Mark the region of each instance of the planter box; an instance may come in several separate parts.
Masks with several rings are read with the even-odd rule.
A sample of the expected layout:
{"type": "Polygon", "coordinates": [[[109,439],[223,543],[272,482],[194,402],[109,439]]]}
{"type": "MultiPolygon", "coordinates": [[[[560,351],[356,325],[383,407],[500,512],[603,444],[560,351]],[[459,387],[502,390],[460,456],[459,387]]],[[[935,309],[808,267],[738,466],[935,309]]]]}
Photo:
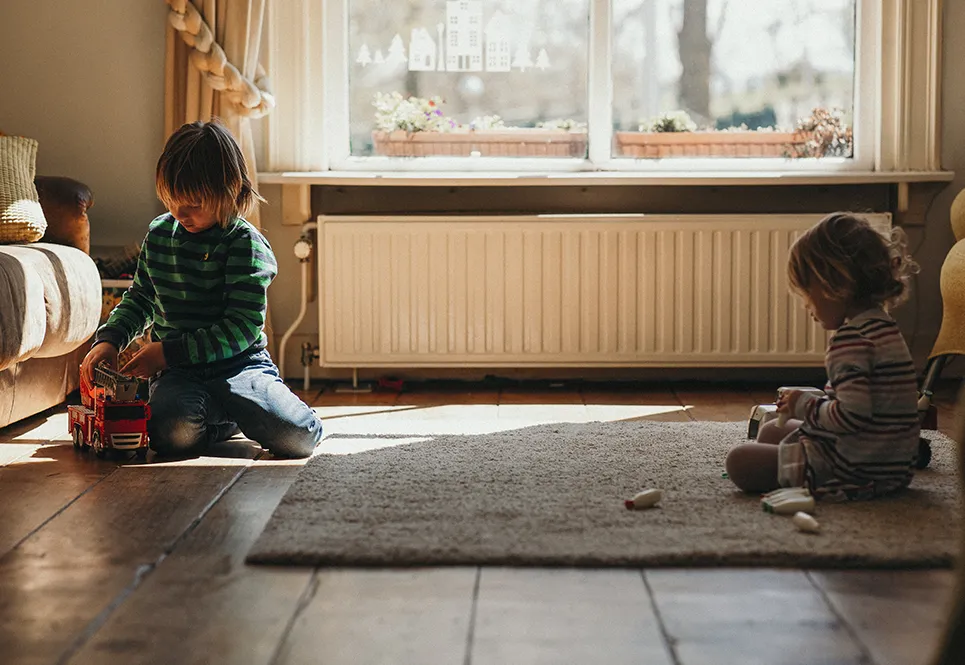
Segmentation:
{"type": "Polygon", "coordinates": [[[380,155],[398,157],[449,156],[522,157],[557,157],[582,158],[586,157],[587,133],[545,129],[507,129],[503,130],[478,130],[443,132],[425,132],[407,133],[403,131],[383,132],[373,132],[375,152],[380,155]]]}
{"type": "Polygon", "coordinates": [[[690,157],[761,157],[778,158],[795,155],[807,139],[807,134],[787,132],[719,132],[709,131],[687,132],[666,132],[662,133],[615,131],[617,156],[641,158],[690,157]]]}

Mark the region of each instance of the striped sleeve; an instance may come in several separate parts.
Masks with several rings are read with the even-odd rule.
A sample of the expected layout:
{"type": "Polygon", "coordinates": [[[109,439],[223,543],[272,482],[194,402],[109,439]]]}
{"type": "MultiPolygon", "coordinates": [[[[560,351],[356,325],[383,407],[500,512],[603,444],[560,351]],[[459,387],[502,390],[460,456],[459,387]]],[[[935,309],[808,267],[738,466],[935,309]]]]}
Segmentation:
{"type": "Polygon", "coordinates": [[[94,344],[107,341],[121,351],[134,339],[141,335],[150,324],[153,316],[155,295],[154,285],[147,268],[148,249],[146,239],[141,248],[132,284],[123,295],[120,301],[112,311],[107,321],[96,331],[94,344]]]}
{"type": "Polygon", "coordinates": [[[208,363],[233,357],[242,349],[250,348],[261,338],[266,318],[267,300],[267,289],[277,272],[277,265],[272,251],[266,240],[257,232],[238,234],[231,242],[228,248],[225,269],[225,306],[223,314],[215,323],[186,332],[177,337],[164,339],[163,346],[166,362],[172,366],[208,363]]]}
{"type": "Polygon", "coordinates": [[[848,434],[865,430],[874,423],[871,381],[875,350],[875,344],[856,328],[847,325],[841,327],[831,339],[826,360],[831,395],[820,396],[811,394],[803,395],[797,402],[794,415],[803,420],[806,425],[839,434],[848,434]]]}

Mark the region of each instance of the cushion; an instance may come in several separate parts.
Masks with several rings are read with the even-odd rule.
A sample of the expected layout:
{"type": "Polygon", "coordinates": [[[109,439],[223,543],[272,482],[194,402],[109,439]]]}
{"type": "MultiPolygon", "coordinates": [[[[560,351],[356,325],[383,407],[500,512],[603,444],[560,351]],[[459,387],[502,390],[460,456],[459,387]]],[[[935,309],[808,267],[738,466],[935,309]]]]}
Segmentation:
{"type": "Polygon", "coordinates": [[[101,286],[96,264],[87,254],[75,248],[45,243],[0,247],[0,370],[28,358],[50,358],[69,353],[84,343],[94,332],[99,322],[101,305],[101,286]]]}
{"type": "Polygon", "coordinates": [[[15,136],[0,136],[0,243],[26,243],[38,241],[44,234],[47,225],[34,181],[36,170],[36,157],[38,146],[37,140],[15,136]]]}

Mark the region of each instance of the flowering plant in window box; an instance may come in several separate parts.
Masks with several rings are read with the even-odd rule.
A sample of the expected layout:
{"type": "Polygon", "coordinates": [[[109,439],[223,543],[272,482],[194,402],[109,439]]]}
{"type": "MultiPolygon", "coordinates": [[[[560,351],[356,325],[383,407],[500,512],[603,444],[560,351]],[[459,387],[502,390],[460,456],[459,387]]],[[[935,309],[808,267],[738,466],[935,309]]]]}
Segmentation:
{"type": "Polygon", "coordinates": [[[641,123],[637,131],[615,131],[617,153],[622,156],[640,158],[693,157],[780,157],[797,156],[807,142],[807,135],[801,128],[791,133],[774,128],[764,128],[750,130],[743,126],[720,130],[700,130],[685,111],[675,111],[641,123]]]}
{"type": "Polygon", "coordinates": [[[587,137],[585,124],[570,120],[553,120],[531,128],[506,127],[501,118],[495,115],[477,118],[465,126],[446,116],[441,108],[442,100],[437,97],[424,98],[414,97],[405,98],[399,93],[377,93],[375,101],[375,128],[373,138],[376,153],[387,156],[408,157],[431,156],[572,157],[582,158],[586,155],[587,137]]]}
{"type": "Polygon", "coordinates": [[[845,125],[842,111],[838,109],[830,110],[822,108],[815,108],[810,116],[803,118],[798,122],[797,131],[807,137],[803,144],[793,146],[789,156],[800,158],[810,158],[834,156],[842,157],[850,157],[853,153],[853,133],[852,128],[845,125]]]}

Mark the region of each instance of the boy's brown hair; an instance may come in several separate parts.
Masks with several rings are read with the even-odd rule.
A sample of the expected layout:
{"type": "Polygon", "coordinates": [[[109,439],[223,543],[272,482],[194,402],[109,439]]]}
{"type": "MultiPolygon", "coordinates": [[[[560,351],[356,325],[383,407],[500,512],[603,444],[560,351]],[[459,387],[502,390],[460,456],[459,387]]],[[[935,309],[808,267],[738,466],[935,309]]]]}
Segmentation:
{"type": "Polygon", "coordinates": [[[252,187],[245,159],[237,143],[226,127],[216,120],[208,122],[198,121],[184,124],[170,136],[158,161],[156,172],[156,189],[158,197],[169,210],[173,210],[178,204],[197,205],[213,213],[220,226],[224,227],[234,218],[248,213],[256,201],[265,201],[252,187]]]}
{"type": "Polygon", "coordinates": [[[853,305],[894,307],[908,299],[908,288],[911,275],[918,272],[918,266],[908,252],[906,236],[901,228],[893,228],[888,238],[878,231],[866,220],[851,214],[839,212],[827,216],[801,236],[792,246],[788,263],[788,276],[791,287],[800,293],[816,286],[828,298],[853,305]]]}

